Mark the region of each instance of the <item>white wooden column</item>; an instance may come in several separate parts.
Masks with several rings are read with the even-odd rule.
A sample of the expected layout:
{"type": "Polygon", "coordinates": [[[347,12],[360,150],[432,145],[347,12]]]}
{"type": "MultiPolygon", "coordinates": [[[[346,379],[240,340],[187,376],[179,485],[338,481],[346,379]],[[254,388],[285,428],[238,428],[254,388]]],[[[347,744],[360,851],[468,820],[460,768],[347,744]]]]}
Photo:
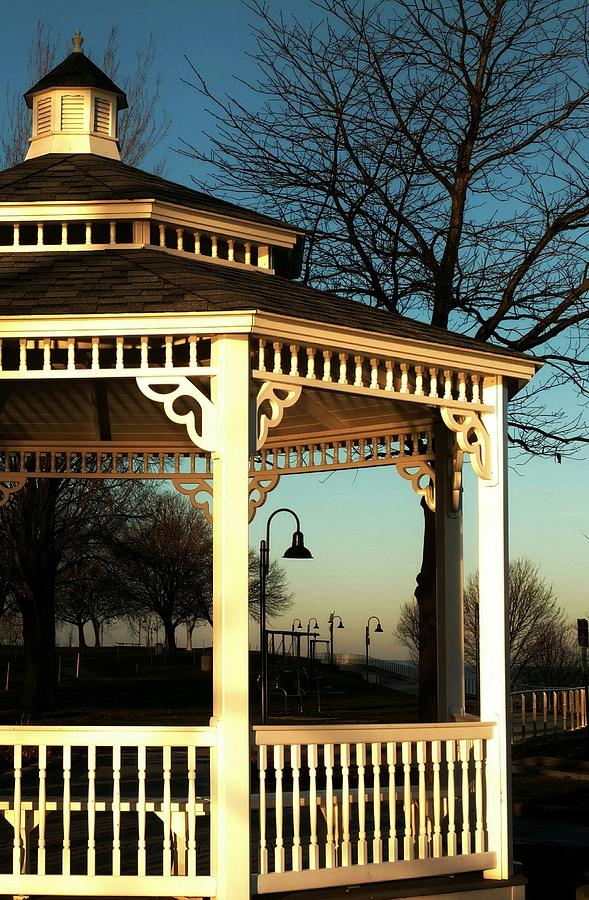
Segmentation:
{"type": "Polygon", "coordinates": [[[436,571],[438,690],[438,717],[440,721],[451,721],[463,715],[465,710],[463,593],[463,544],[462,503],[455,512],[452,504],[454,436],[442,425],[436,431],[436,571]]]}
{"type": "Polygon", "coordinates": [[[508,615],[508,514],[507,489],[507,393],[501,378],[485,379],[482,402],[494,406],[495,412],[483,415],[483,422],[489,434],[492,474],[490,480],[478,479],[479,550],[480,716],[482,721],[496,723],[495,737],[487,743],[486,785],[487,789],[488,850],[497,852],[497,867],[484,873],[487,878],[504,879],[513,875],[511,819],[510,743],[508,705],[509,676],[508,615]]]}
{"type": "Polygon", "coordinates": [[[211,361],[217,372],[212,381],[212,398],[215,406],[217,426],[216,450],[213,455],[213,719],[217,729],[217,746],[214,754],[211,826],[211,855],[212,872],[216,877],[218,900],[247,900],[250,896],[250,773],[248,679],[248,542],[249,362],[248,335],[222,335],[213,340],[211,361]]]}

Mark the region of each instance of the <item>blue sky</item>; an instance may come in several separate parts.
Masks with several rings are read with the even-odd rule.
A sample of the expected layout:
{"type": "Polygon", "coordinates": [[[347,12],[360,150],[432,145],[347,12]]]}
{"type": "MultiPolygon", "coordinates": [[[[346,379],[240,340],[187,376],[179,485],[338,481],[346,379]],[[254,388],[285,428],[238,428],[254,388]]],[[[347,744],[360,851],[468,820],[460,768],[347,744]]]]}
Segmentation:
{"type": "MultiPolygon", "coordinates": [[[[299,514],[314,561],[285,563],[296,599],[292,612],[275,625],[289,628],[293,618],[316,616],[324,626],[332,608],[344,618],[345,630],[336,632],[338,648],[362,652],[365,625],[368,615],[380,615],[386,634],[374,636],[373,655],[400,656],[391,636],[399,604],[411,596],[421,556],[421,512],[412,488],[391,469],[284,478],[257,516],[250,533],[253,546],[259,542],[268,514],[280,505],[294,506],[299,514]]],[[[234,77],[255,78],[257,73],[247,54],[254,46],[249,29],[255,16],[238,0],[216,4],[206,0],[128,0],[124,6],[111,0],[90,4],[72,0],[23,0],[18,4],[3,4],[0,64],[0,91],[3,98],[5,84],[27,89],[26,56],[39,19],[51,24],[54,37],[60,36],[60,58],[69,52],[69,37],[80,27],[90,48],[98,58],[112,24],[119,24],[121,53],[131,61],[152,32],[157,42],[159,71],[162,78],[162,104],[172,121],[169,137],[156,156],[165,156],[167,178],[187,183],[200,174],[194,162],[172,152],[182,138],[202,146],[204,129],[212,130],[199,95],[181,80],[192,77],[184,55],[191,59],[216,92],[240,90],[234,77]]],[[[512,557],[524,555],[538,561],[571,617],[589,614],[589,544],[582,532],[589,533],[589,467],[587,461],[568,461],[535,460],[511,470],[510,493],[512,557]]],[[[476,483],[469,470],[465,477],[465,565],[467,572],[476,568],[476,483]]],[[[272,555],[279,555],[290,542],[291,522],[276,518],[272,534],[272,555]]],[[[300,19],[316,15],[309,0],[286,3],[270,0],[271,10],[295,10],[300,19]]],[[[569,408],[574,401],[564,396],[569,408]]]]}

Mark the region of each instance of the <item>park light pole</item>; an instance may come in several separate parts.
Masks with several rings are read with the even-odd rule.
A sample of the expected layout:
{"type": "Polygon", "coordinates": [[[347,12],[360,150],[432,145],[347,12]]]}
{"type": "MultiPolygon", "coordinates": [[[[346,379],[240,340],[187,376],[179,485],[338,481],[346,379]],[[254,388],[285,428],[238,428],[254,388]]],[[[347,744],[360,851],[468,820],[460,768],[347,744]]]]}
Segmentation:
{"type": "Polygon", "coordinates": [[[378,616],[373,615],[369,617],[365,629],[365,656],[366,678],[368,682],[369,670],[369,657],[370,635],[370,624],[372,620],[376,620],[377,624],[374,630],[374,633],[383,633],[383,629],[380,620],[378,616]]]}
{"type": "Polygon", "coordinates": [[[312,553],[304,546],[304,537],[300,527],[300,521],[296,513],[288,508],[280,508],[272,513],[267,520],[266,531],[266,537],[260,541],[260,562],[259,566],[260,578],[260,633],[261,685],[261,724],[267,724],[268,704],[268,654],[266,630],[266,597],[267,581],[270,565],[270,525],[277,513],[286,512],[295,517],[296,529],[293,534],[291,546],[283,552],[283,558],[298,559],[307,559],[312,558],[312,553]]]}
{"type": "Polygon", "coordinates": [[[294,618],[296,619],[293,619],[291,630],[294,635],[295,629],[296,626],[298,629],[302,629],[303,627],[301,620],[298,618],[294,618]],[[298,625],[295,624],[298,623],[298,625]]]}
{"type": "Polygon", "coordinates": [[[338,619],[339,620],[338,629],[343,629],[344,627],[343,622],[340,616],[333,611],[330,615],[328,620],[330,637],[330,665],[333,665],[334,653],[334,630],[335,620],[338,619]]]}
{"type": "Polygon", "coordinates": [[[311,636],[311,626],[315,631],[319,631],[320,627],[316,617],[310,617],[307,624],[306,637],[307,635],[307,658],[310,659],[310,648],[311,644],[310,640],[311,636]],[[313,627],[310,623],[314,623],[313,627]]]}

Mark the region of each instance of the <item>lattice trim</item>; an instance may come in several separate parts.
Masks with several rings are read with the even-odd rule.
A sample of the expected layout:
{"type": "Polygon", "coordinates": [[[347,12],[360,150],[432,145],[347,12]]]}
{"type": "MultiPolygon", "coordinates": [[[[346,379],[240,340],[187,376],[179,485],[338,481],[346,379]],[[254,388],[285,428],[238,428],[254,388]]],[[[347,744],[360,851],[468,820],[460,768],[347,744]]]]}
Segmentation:
{"type": "Polygon", "coordinates": [[[413,462],[409,461],[397,463],[397,471],[402,477],[410,482],[413,489],[418,495],[423,497],[430,510],[435,511],[435,471],[430,461],[423,460],[413,462]]]}
{"type": "Polygon", "coordinates": [[[0,481],[0,507],[4,506],[9,500],[11,496],[23,488],[27,480],[27,476],[16,476],[8,481],[0,481]]]}
{"type": "Polygon", "coordinates": [[[258,426],[258,434],[256,447],[258,451],[265,443],[270,429],[279,425],[284,417],[284,410],[294,405],[300,398],[302,391],[302,386],[296,386],[291,388],[265,382],[258,391],[256,407],[258,426]],[[270,416],[260,410],[265,403],[270,405],[270,416]]]}
{"type": "Polygon", "coordinates": [[[213,500],[213,488],[212,481],[210,477],[203,476],[197,479],[189,481],[178,479],[174,479],[172,482],[177,491],[188,497],[191,503],[194,508],[202,511],[207,521],[212,525],[213,519],[213,512],[212,508],[213,500]]]}

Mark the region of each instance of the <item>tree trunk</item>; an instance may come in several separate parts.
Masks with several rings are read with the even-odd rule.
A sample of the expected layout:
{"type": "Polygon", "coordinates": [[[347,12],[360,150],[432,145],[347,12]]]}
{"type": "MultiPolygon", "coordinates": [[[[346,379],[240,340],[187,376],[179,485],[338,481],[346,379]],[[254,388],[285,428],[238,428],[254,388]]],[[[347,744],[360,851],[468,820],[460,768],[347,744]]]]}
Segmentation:
{"type": "Polygon", "coordinates": [[[78,647],[83,648],[87,647],[84,630],[84,623],[80,622],[77,622],[78,636],[78,647]]]}
{"type": "Polygon", "coordinates": [[[176,643],[175,626],[171,619],[166,619],[162,617],[162,621],[164,626],[165,638],[165,647],[172,652],[176,650],[176,643]]]}
{"type": "Polygon", "coordinates": [[[192,643],[192,639],[194,628],[194,624],[192,624],[187,620],[185,624],[186,626],[186,651],[192,651],[193,647],[192,643]]]}
{"type": "Polygon", "coordinates": [[[94,634],[94,647],[100,647],[101,645],[100,637],[100,633],[101,623],[97,619],[91,618],[91,622],[94,634]]]}
{"type": "Polygon", "coordinates": [[[438,720],[437,697],[437,639],[436,616],[436,558],[435,515],[422,498],[421,504],[424,514],[424,530],[423,553],[421,570],[416,579],[417,584],[415,594],[419,609],[419,721],[424,722],[434,722],[438,720]]]}
{"type": "Polygon", "coordinates": [[[27,588],[23,600],[24,677],[23,704],[27,711],[35,713],[53,710],[56,704],[56,672],[54,586],[45,584],[27,588]]]}

